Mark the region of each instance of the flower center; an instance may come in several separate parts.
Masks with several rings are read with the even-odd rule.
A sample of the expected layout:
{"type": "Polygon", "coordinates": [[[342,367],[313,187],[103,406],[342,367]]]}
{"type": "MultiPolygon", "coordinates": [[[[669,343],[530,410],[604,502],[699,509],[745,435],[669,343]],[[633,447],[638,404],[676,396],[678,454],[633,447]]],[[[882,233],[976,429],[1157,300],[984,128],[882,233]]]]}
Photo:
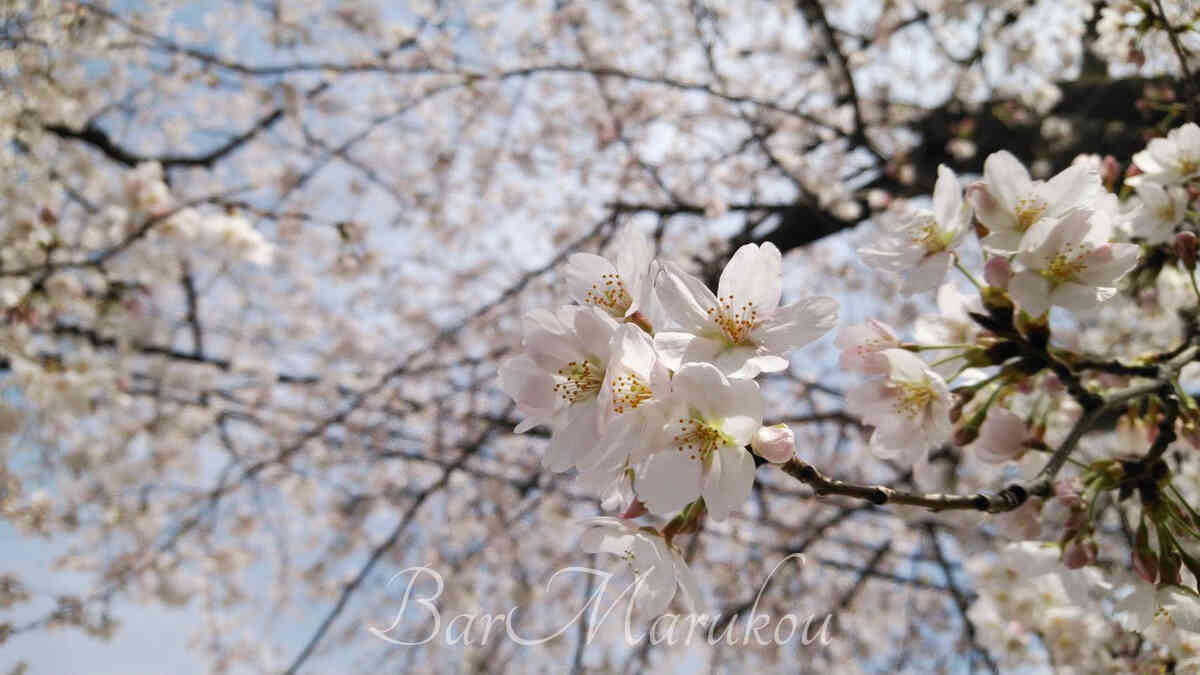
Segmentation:
{"type": "Polygon", "coordinates": [[[925,382],[896,382],[895,387],[896,396],[894,408],[895,413],[910,418],[914,418],[922,414],[934,398],[933,389],[925,382]]]}
{"type": "Polygon", "coordinates": [[[1017,219],[1017,228],[1019,232],[1024,232],[1030,228],[1042,215],[1048,207],[1048,203],[1043,199],[1036,197],[1021,197],[1017,202],[1015,215],[1017,219]]]}
{"type": "Polygon", "coordinates": [[[1179,169],[1179,173],[1185,175],[1191,174],[1197,171],[1200,166],[1200,160],[1192,156],[1181,156],[1178,161],[1179,169]]]}
{"type": "Polygon", "coordinates": [[[569,403],[576,403],[596,396],[601,387],[605,372],[602,366],[590,360],[572,361],[557,371],[558,380],[553,389],[562,398],[569,403]]]}
{"type": "Polygon", "coordinates": [[[1087,251],[1086,248],[1080,251],[1078,255],[1071,255],[1074,247],[1068,246],[1066,250],[1058,254],[1051,259],[1041,273],[1044,278],[1055,284],[1061,283],[1075,279],[1088,266],[1082,260],[1087,251]]]}
{"type": "Polygon", "coordinates": [[[1175,204],[1172,202],[1157,209],[1156,214],[1160,220],[1166,223],[1174,223],[1176,220],[1176,211],[1175,204]]]}
{"type": "Polygon", "coordinates": [[[637,564],[637,558],[631,548],[626,548],[620,556],[629,566],[633,574],[637,577],[640,573],[640,570],[637,564]]]}
{"type": "Polygon", "coordinates": [[[733,441],[716,427],[696,417],[690,418],[681,418],[671,425],[673,433],[673,443],[677,451],[686,453],[692,460],[704,460],[719,446],[728,444],[733,446],[733,441]]]}
{"type": "Polygon", "coordinates": [[[612,381],[612,411],[619,414],[638,408],[643,403],[651,398],[653,393],[647,384],[635,372],[615,377],[612,381]]]}
{"type": "Polygon", "coordinates": [[[926,213],[918,216],[913,224],[909,226],[909,238],[915,244],[921,245],[925,250],[927,254],[931,254],[941,252],[947,248],[948,243],[940,231],[935,217],[931,214],[926,213]]]}
{"type": "Polygon", "coordinates": [[[708,308],[707,313],[719,328],[727,344],[731,346],[749,342],[749,335],[758,321],[758,310],[752,301],[737,306],[733,295],[718,297],[718,308],[708,308]]]}
{"type": "Polygon", "coordinates": [[[619,274],[615,273],[601,274],[601,280],[594,283],[588,291],[584,299],[585,303],[597,306],[618,317],[623,317],[631,306],[633,301],[624,284],[619,274]]]}

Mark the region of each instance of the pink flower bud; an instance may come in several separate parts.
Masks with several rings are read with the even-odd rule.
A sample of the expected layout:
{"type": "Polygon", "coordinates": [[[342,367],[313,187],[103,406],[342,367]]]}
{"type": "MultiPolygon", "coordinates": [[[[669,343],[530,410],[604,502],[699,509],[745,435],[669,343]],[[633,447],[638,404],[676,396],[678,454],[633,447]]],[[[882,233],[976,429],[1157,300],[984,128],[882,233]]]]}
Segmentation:
{"type": "Polygon", "coordinates": [[[1007,289],[1009,283],[1013,276],[1013,271],[1010,263],[1005,257],[999,256],[993,256],[986,263],[984,269],[984,277],[988,284],[998,288],[1007,289]]]}
{"type": "Polygon", "coordinates": [[[1116,158],[1112,155],[1107,155],[1102,158],[1100,166],[1100,175],[1103,183],[1111,188],[1120,174],[1120,166],[1116,158]]]}
{"type": "Polygon", "coordinates": [[[751,446],[756,454],[772,463],[785,463],[795,455],[795,441],[794,434],[786,424],[779,424],[768,427],[761,427],[755,435],[751,442],[751,446]]]}
{"type": "Polygon", "coordinates": [[[1149,583],[1155,583],[1158,577],[1158,561],[1154,553],[1146,549],[1142,549],[1134,548],[1132,554],[1132,566],[1134,570],[1141,578],[1149,583]]]}
{"type": "Polygon", "coordinates": [[[1195,233],[1188,231],[1182,231],[1176,235],[1174,242],[1174,249],[1176,254],[1187,271],[1194,271],[1197,263],[1198,240],[1195,233]]]}

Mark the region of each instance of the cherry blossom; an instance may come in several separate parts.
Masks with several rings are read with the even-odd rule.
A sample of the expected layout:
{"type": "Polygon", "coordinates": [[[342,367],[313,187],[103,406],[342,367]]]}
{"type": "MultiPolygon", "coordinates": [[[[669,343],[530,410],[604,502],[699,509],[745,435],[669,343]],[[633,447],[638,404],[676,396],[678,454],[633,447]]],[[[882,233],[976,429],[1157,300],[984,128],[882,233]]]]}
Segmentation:
{"type": "Polygon", "coordinates": [[[863,418],[864,422],[875,427],[870,439],[870,450],[881,458],[896,458],[913,464],[924,456],[925,452],[948,441],[952,432],[949,417],[950,397],[946,382],[918,357],[904,349],[888,349],[879,353],[886,359],[889,368],[886,376],[861,385],[847,394],[847,409],[863,418]]]}
{"type": "Polygon", "coordinates": [[[591,307],[566,306],[553,313],[535,309],[527,318],[528,327],[523,343],[524,351],[501,365],[499,376],[500,388],[511,396],[527,417],[516,429],[519,433],[539,425],[547,425],[554,429],[554,438],[542,461],[553,471],[564,471],[575,465],[593,450],[607,403],[600,397],[604,387],[612,337],[618,328],[616,322],[601,310],[591,307]]]}
{"type": "Polygon", "coordinates": [[[1148,181],[1143,181],[1136,186],[1137,195],[1141,203],[1131,223],[1133,235],[1153,243],[1167,242],[1174,235],[1175,227],[1184,220],[1188,204],[1190,200],[1186,190],[1179,186],[1164,186],[1148,181]]]}
{"type": "Polygon", "coordinates": [[[581,537],[580,547],[584,552],[617,555],[628,563],[635,577],[634,603],[653,616],[664,613],[678,593],[686,609],[690,612],[703,610],[703,602],[697,581],[678,550],[670,544],[658,533],[634,526],[621,519],[608,517],[596,517],[580,521],[586,529],[581,537]]]}
{"type": "Polygon", "coordinates": [[[1023,444],[1029,437],[1029,432],[1025,423],[1020,417],[1006,408],[996,405],[988,409],[986,418],[980,427],[979,437],[971,446],[980,460],[990,463],[1002,463],[1015,458],[1028,449],[1023,444]]]}
{"type": "Polygon", "coordinates": [[[1176,184],[1190,179],[1200,174],[1200,125],[1190,122],[1170,131],[1165,138],[1156,138],[1151,140],[1145,149],[1133,155],[1133,162],[1143,173],[1131,182],[1138,183],[1149,181],[1164,184],[1176,184]]]}
{"type": "Polygon", "coordinates": [[[969,227],[972,212],[963,199],[962,191],[955,173],[947,167],[939,166],[933,197],[933,211],[911,210],[891,220],[886,220],[880,240],[858,250],[860,256],[866,264],[877,269],[905,277],[901,291],[907,295],[936,288],[944,279],[953,262],[953,251],[961,243],[969,227]]]}
{"type": "Polygon", "coordinates": [[[1134,244],[1108,243],[1113,231],[1112,217],[1105,209],[1095,210],[1076,209],[1059,218],[1045,218],[1038,221],[1022,240],[1016,260],[1025,267],[1015,274],[1009,285],[1010,295],[1030,314],[1036,316],[1043,314],[1052,306],[1059,306],[1074,312],[1089,312],[1116,294],[1116,282],[1137,264],[1140,248],[1134,244]]]}
{"type": "Polygon", "coordinates": [[[722,272],[716,296],[700,280],[669,263],[656,289],[664,310],[681,330],[655,333],[655,343],[666,364],[673,369],[690,362],[712,362],[732,378],[752,378],[762,372],[776,372],[787,368],[786,353],[820,338],[836,323],[838,308],[836,301],[830,297],[813,296],[780,307],[782,255],[772,243],[762,245],[748,244],[738,249],[722,272]]]}
{"type": "Polygon", "coordinates": [[[1071,166],[1045,182],[1033,180],[1024,166],[1009,152],[1001,151],[988,156],[984,164],[984,180],[968,188],[968,196],[979,221],[988,228],[989,233],[982,241],[983,246],[1005,254],[1019,250],[1024,235],[1037,223],[1062,216],[1071,210],[1086,205],[1090,199],[1099,196],[1102,190],[1098,174],[1084,166],[1071,166]]]}
{"type": "Polygon", "coordinates": [[[868,374],[885,373],[889,366],[886,358],[880,354],[884,350],[899,347],[900,341],[894,330],[886,324],[874,319],[868,319],[865,323],[844,325],[839,332],[835,344],[841,351],[839,362],[842,368],[868,374]]]}
{"type": "Polygon", "coordinates": [[[642,233],[631,226],[621,230],[614,240],[615,262],[592,253],[575,253],[569,258],[564,270],[568,291],[579,304],[597,306],[617,318],[626,318],[645,307],[653,288],[652,279],[653,250],[649,241],[642,233]]]}
{"type": "Polygon", "coordinates": [[[1176,586],[1138,582],[1128,594],[1118,601],[1116,610],[1121,623],[1128,629],[1143,633],[1152,639],[1161,640],[1168,639],[1180,630],[1200,634],[1200,600],[1194,591],[1176,586]]]}
{"type": "Polygon", "coordinates": [[[690,363],[679,369],[672,380],[675,393],[667,423],[662,428],[659,445],[638,471],[635,486],[638,495],[653,513],[665,514],[677,511],[702,496],[709,513],[716,520],[722,520],[749,496],[755,475],[755,465],[752,455],[745,448],[753,439],[761,424],[764,404],[757,385],[751,380],[726,378],[714,365],[706,363],[690,363]]]}
{"type": "Polygon", "coordinates": [[[583,471],[620,472],[630,465],[642,462],[653,448],[665,420],[672,387],[670,375],[654,348],[652,339],[640,328],[632,324],[622,324],[613,335],[609,353],[610,357],[599,398],[600,404],[608,408],[601,412],[603,419],[601,433],[586,461],[579,464],[583,471]]]}

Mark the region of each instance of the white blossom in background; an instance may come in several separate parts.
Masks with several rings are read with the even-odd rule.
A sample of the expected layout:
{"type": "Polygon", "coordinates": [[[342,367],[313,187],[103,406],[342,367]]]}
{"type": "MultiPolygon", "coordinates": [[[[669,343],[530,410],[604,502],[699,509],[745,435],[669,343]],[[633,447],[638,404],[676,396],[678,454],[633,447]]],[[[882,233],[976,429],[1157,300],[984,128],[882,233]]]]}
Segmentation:
{"type": "Polygon", "coordinates": [[[984,164],[984,179],[968,188],[968,197],[974,208],[975,216],[990,231],[982,241],[984,248],[1003,253],[1010,253],[1018,250],[1026,233],[1037,223],[1059,217],[1073,209],[1086,206],[1090,200],[1100,195],[1103,189],[1098,174],[1084,166],[1071,166],[1046,181],[1034,181],[1024,165],[1006,150],[989,155],[984,164]]]}
{"type": "Polygon", "coordinates": [[[971,313],[981,314],[985,312],[978,293],[964,293],[955,283],[947,283],[939,287],[936,295],[937,313],[924,314],[917,318],[913,330],[913,338],[918,344],[933,345],[955,345],[972,344],[983,330],[971,317],[971,313]]]}
{"type": "Polygon", "coordinates": [[[1131,184],[1139,185],[1144,182],[1153,182],[1161,184],[1178,184],[1200,175],[1200,125],[1189,122],[1170,131],[1165,138],[1151,139],[1146,148],[1133,156],[1133,162],[1142,173],[1130,179],[1131,184]]]}
{"type": "Polygon", "coordinates": [[[972,209],[964,202],[962,189],[954,172],[945,166],[939,166],[933,197],[933,211],[913,209],[885,218],[879,240],[859,249],[858,254],[867,265],[885,272],[903,277],[902,292],[908,295],[933,289],[942,283],[953,262],[954,249],[958,247],[969,230],[972,209]]]}
{"type": "Polygon", "coordinates": [[[1127,629],[1143,633],[1150,639],[1158,641],[1170,641],[1180,630],[1200,634],[1200,599],[1193,591],[1178,586],[1150,584],[1140,581],[1122,598],[1117,602],[1116,609],[1118,618],[1127,629]]]}
{"type": "Polygon", "coordinates": [[[689,362],[711,362],[732,378],[752,378],[761,373],[778,372],[788,367],[786,353],[811,342],[828,332],[837,321],[838,303],[830,297],[813,296],[780,307],[782,255],[772,243],[762,245],[748,244],[738,249],[721,274],[716,296],[698,279],[673,265],[667,264],[656,290],[664,311],[680,330],[655,333],[655,344],[667,365],[674,370],[689,362]]]}
{"type": "Polygon", "coordinates": [[[1029,431],[1025,422],[1016,414],[1004,407],[994,405],[988,409],[986,418],[980,427],[978,439],[970,446],[982,462],[1001,463],[1014,459],[1027,450],[1023,443],[1030,438],[1029,431]]]}
{"type": "Polygon", "coordinates": [[[638,470],[635,486],[638,495],[654,514],[674,513],[702,496],[709,513],[716,520],[723,520],[750,495],[755,473],[755,460],[746,448],[762,424],[763,400],[757,384],[750,380],[726,378],[714,365],[706,363],[688,363],[675,373],[673,383],[675,395],[656,449],[638,470]]]}
{"type": "Polygon", "coordinates": [[[255,229],[247,219],[239,215],[222,213],[209,216],[201,220],[200,235],[218,246],[226,249],[236,256],[259,266],[269,265],[274,257],[274,247],[262,234],[255,229]]]}
{"type": "Polygon", "coordinates": [[[885,373],[889,367],[887,359],[881,354],[884,350],[899,347],[901,343],[895,331],[885,323],[874,319],[868,319],[865,323],[844,325],[840,330],[834,344],[840,349],[839,365],[844,369],[867,374],[885,373]]]}
{"type": "Polygon", "coordinates": [[[676,595],[680,595],[684,608],[690,612],[703,611],[704,605],[697,581],[679,551],[665,541],[661,535],[645,530],[618,518],[596,517],[583,520],[581,524],[587,528],[582,535],[580,544],[582,551],[590,553],[604,553],[619,556],[627,562],[635,576],[634,603],[653,617],[665,612],[676,595]]]}
{"type": "Polygon", "coordinates": [[[1165,186],[1149,181],[1143,181],[1136,186],[1137,196],[1141,203],[1134,212],[1131,227],[1132,234],[1151,243],[1167,243],[1174,234],[1176,226],[1183,222],[1187,214],[1187,207],[1190,199],[1185,188],[1178,186],[1165,186]]]}

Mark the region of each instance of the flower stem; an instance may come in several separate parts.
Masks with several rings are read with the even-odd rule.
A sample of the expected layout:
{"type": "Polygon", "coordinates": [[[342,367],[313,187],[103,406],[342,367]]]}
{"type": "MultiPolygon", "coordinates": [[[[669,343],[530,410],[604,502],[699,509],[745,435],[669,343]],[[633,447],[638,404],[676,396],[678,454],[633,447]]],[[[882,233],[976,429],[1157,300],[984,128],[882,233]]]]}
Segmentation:
{"type": "Polygon", "coordinates": [[[978,291],[983,291],[984,287],[966,268],[962,266],[961,262],[956,254],[952,254],[954,262],[954,266],[975,286],[978,291]]]}

